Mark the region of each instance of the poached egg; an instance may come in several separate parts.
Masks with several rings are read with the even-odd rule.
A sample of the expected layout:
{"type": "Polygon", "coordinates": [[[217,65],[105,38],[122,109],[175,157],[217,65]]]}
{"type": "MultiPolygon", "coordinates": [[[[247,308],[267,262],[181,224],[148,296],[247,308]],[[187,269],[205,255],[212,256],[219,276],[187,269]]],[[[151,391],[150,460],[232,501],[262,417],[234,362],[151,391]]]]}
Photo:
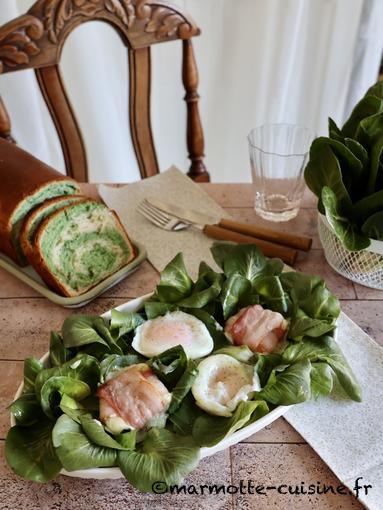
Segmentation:
{"type": "Polygon", "coordinates": [[[237,406],[240,401],[246,401],[250,392],[257,391],[261,389],[258,375],[255,371],[254,366],[243,363],[226,354],[217,354],[208,357],[200,362],[198,366],[198,374],[192,386],[192,393],[198,406],[209,414],[226,417],[230,416],[237,406]]]}
{"type": "Polygon", "coordinates": [[[188,358],[195,359],[203,357],[207,355],[213,350],[214,344],[213,340],[206,326],[202,321],[191,315],[181,311],[175,311],[151,320],[148,320],[137,328],[133,339],[132,346],[139,353],[147,357],[152,357],[160,354],[169,349],[178,345],[182,346],[188,358]]]}

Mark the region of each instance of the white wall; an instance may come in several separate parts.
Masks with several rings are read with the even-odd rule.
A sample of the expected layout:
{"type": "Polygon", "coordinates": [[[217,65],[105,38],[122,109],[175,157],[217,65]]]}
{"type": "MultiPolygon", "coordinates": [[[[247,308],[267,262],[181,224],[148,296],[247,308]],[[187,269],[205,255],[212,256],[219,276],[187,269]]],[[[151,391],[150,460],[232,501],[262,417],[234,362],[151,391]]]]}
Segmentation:
{"type": "MultiPolygon", "coordinates": [[[[319,133],[325,133],[329,114],[338,122],[342,122],[357,38],[363,0],[176,0],[197,20],[203,34],[194,40],[200,75],[201,112],[206,138],[206,164],[214,182],[250,181],[246,136],[251,128],[266,122],[287,122],[304,124],[319,133]]],[[[90,177],[92,181],[129,181],[138,179],[138,172],[129,136],[127,90],[127,61],[124,48],[111,28],[101,23],[91,23],[78,28],[69,38],[63,54],[64,77],[89,149],[90,177]]],[[[156,45],[153,52],[153,82],[152,115],[154,133],[161,169],[165,169],[174,163],[187,170],[184,92],[181,81],[181,42],[156,45]]],[[[51,123],[36,91],[32,72],[21,72],[0,77],[0,90],[13,119],[13,132],[21,145],[58,168],[63,168],[62,156],[51,123]]],[[[25,11],[32,0],[1,0],[0,23],[4,22],[25,11]]]]}

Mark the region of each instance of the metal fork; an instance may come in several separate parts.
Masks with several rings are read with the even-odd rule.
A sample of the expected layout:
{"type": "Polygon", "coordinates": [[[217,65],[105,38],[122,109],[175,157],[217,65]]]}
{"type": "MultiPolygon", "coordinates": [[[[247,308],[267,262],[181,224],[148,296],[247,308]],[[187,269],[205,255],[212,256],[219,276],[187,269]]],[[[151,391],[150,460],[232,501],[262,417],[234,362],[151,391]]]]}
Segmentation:
{"type": "Polygon", "coordinates": [[[158,227],[168,231],[177,231],[189,228],[191,224],[185,221],[175,217],[159,209],[145,199],[139,203],[136,210],[152,223],[158,227]]]}
{"type": "Polygon", "coordinates": [[[232,231],[228,230],[216,225],[203,225],[191,223],[163,211],[144,199],[137,207],[137,211],[150,221],[153,224],[162,229],[169,231],[177,231],[189,228],[196,228],[209,237],[220,240],[250,243],[256,243],[266,256],[271,257],[279,257],[285,262],[290,265],[294,264],[297,255],[297,251],[285,246],[272,243],[249,236],[245,236],[232,231]]]}

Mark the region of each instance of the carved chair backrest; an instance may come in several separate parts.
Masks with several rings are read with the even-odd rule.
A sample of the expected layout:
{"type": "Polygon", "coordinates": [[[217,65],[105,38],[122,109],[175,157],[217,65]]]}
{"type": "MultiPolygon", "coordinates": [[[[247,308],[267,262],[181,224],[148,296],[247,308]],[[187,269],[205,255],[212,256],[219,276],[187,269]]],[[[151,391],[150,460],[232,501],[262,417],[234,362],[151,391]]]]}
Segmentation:
{"type": "MultiPolygon", "coordinates": [[[[38,0],[26,14],[0,27],[0,74],[23,69],[34,69],[41,90],[58,132],[65,160],[67,173],[80,181],[87,181],[88,177],[86,154],[80,130],[63,84],[59,66],[62,49],[69,34],[80,24],[93,20],[105,21],[116,29],[128,50],[129,60],[130,125],[133,144],[142,178],[156,174],[159,170],[151,128],[150,113],[150,99],[151,79],[150,46],[157,43],[181,39],[183,43],[183,58],[182,77],[186,92],[187,114],[187,143],[191,165],[188,175],[198,181],[209,181],[209,176],[203,163],[204,151],[204,141],[198,106],[198,74],[191,40],[193,36],[199,35],[200,31],[192,19],[179,8],[161,0],[38,0]]],[[[4,105],[0,97],[0,136],[11,139],[10,121],[4,105]]]]}

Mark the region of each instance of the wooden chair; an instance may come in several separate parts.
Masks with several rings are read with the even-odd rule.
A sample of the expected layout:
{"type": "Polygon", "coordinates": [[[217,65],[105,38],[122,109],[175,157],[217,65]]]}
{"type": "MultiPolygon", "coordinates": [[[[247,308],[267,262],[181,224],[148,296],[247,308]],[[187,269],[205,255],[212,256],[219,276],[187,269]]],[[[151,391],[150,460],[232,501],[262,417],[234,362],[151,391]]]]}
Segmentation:
{"type": "MultiPolygon", "coordinates": [[[[183,43],[183,63],[182,76],[186,93],[185,98],[187,105],[187,145],[191,164],[188,175],[198,182],[210,181],[204,163],[204,141],[198,106],[198,73],[191,38],[201,33],[193,20],[180,9],[162,0],[38,0],[27,13],[0,27],[0,74],[23,69],[34,69],[41,90],[59,135],[66,165],[67,174],[81,181],[88,181],[86,153],[80,130],[63,84],[59,66],[62,48],[69,34],[80,24],[94,20],[104,21],[116,29],[128,50],[130,83],[130,123],[132,139],[142,178],[157,174],[159,170],[152,133],[150,117],[151,64],[150,45],[180,39],[183,43]]],[[[10,121],[4,105],[0,97],[0,136],[11,139],[10,121]]]]}

